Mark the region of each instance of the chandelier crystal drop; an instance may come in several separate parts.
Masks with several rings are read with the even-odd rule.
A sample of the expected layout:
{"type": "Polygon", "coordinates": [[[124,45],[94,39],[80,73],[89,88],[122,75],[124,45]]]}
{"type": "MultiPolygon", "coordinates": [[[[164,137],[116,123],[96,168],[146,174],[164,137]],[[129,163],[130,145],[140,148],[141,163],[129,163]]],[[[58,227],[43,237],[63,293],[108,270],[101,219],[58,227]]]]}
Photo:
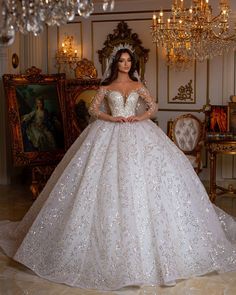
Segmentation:
{"type": "MultiPolygon", "coordinates": [[[[19,31],[24,34],[31,32],[36,36],[42,32],[45,24],[49,26],[66,24],[68,22],[73,20],[76,14],[78,14],[84,18],[88,18],[94,10],[94,4],[92,0],[2,0],[2,5],[0,11],[0,46],[9,46],[14,42],[15,36],[15,32],[19,31]]],[[[113,10],[115,1],[113,0],[103,0],[103,4],[102,6],[104,11],[113,10]]]]}
{"type": "Polygon", "coordinates": [[[163,47],[167,58],[167,64],[174,67],[176,63],[176,67],[185,68],[179,64],[187,62],[188,65],[195,60],[202,62],[205,60],[221,54],[230,49],[235,48],[236,42],[235,28],[231,30],[230,17],[230,8],[228,0],[220,0],[219,5],[220,11],[218,15],[214,16],[212,12],[212,8],[209,4],[209,0],[193,0],[190,8],[184,7],[184,0],[174,0],[168,17],[165,22],[163,11],[160,11],[158,15],[154,13],[151,27],[152,41],[157,44],[158,47],[163,47]]]}

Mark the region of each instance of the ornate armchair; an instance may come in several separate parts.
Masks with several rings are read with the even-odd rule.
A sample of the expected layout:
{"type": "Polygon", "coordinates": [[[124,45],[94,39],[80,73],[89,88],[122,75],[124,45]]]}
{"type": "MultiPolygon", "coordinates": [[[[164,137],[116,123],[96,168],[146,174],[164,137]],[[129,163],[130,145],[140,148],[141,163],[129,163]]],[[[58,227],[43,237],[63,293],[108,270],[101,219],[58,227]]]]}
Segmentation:
{"type": "Polygon", "coordinates": [[[197,174],[202,170],[201,151],[203,147],[204,141],[204,133],[205,127],[204,123],[199,120],[198,118],[191,114],[186,114],[178,117],[174,120],[168,122],[168,135],[174,142],[178,147],[178,148],[182,150],[190,161],[197,174]]]}

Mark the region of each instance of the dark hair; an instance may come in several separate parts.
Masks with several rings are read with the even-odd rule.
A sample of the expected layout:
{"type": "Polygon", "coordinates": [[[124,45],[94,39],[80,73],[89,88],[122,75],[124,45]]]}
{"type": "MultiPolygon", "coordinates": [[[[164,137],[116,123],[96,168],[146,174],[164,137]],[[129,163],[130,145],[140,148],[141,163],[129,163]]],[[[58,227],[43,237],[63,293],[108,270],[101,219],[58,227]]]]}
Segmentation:
{"type": "Polygon", "coordinates": [[[131,80],[136,81],[138,81],[138,78],[134,76],[134,73],[136,69],[136,60],[135,56],[129,49],[125,48],[123,49],[118,50],[112,62],[111,67],[110,76],[105,79],[101,84],[102,85],[108,85],[110,84],[117,78],[118,74],[118,63],[122,54],[124,53],[128,53],[130,55],[131,61],[131,66],[130,70],[128,74],[131,80]]]}

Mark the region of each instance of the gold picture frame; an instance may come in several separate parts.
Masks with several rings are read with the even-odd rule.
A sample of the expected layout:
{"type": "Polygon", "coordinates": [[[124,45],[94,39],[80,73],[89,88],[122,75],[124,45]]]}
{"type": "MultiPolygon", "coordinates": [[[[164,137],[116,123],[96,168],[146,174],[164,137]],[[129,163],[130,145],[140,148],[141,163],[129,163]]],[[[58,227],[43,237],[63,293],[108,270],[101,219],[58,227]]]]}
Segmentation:
{"type": "Polygon", "coordinates": [[[16,75],[8,74],[3,75],[3,81],[7,100],[8,118],[11,137],[11,145],[13,162],[13,166],[23,167],[24,166],[47,165],[52,165],[58,163],[62,158],[69,145],[67,130],[67,122],[65,104],[65,74],[59,74],[45,75],[41,74],[41,70],[33,66],[23,74],[16,75]]]}
{"type": "Polygon", "coordinates": [[[228,107],[228,129],[231,133],[236,134],[236,102],[229,102],[228,107]]]}

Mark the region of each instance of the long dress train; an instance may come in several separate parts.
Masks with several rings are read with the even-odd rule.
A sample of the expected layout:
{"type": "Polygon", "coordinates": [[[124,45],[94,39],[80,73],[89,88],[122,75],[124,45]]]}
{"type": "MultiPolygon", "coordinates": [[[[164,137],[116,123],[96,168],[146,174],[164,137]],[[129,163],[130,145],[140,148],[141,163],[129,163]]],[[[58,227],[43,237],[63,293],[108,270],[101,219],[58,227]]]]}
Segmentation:
{"type": "MultiPolygon", "coordinates": [[[[107,290],[118,289],[124,286],[133,285],[165,284],[169,282],[215,271],[222,272],[236,270],[236,221],[218,208],[212,205],[202,184],[185,155],[172,142],[151,120],[131,123],[116,123],[97,120],[90,124],[72,146],[54,172],[40,195],[21,222],[1,221],[0,226],[0,245],[9,256],[30,268],[41,277],[54,281],[74,286],[107,290]]],[[[91,111],[96,116],[99,112],[99,107],[105,96],[113,116],[129,116],[134,114],[140,97],[146,102],[151,113],[154,103],[147,90],[142,87],[131,92],[126,99],[117,91],[100,90],[94,100],[91,111]]]]}

